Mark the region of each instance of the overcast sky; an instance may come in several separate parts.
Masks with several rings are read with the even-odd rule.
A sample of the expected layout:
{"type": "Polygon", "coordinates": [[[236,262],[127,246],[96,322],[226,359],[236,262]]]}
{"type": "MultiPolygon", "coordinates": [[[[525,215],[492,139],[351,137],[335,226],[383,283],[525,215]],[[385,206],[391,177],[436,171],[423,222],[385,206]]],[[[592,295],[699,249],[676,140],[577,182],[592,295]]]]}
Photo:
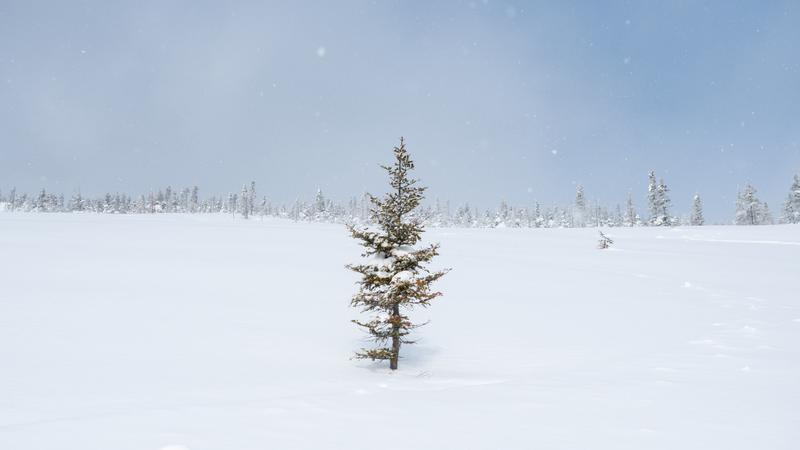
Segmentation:
{"type": "Polygon", "coordinates": [[[113,191],[137,193],[160,187],[198,185],[205,194],[237,192],[245,181],[256,180],[260,192],[279,202],[312,196],[317,188],[342,201],[363,191],[382,192],[385,177],[376,164],[388,161],[399,136],[404,135],[430,196],[492,208],[502,199],[521,206],[571,202],[577,182],[584,185],[588,196],[611,206],[625,201],[629,190],[643,212],[648,170],[654,169],[670,187],[676,213],[687,212],[694,192],[702,194],[710,220],[730,220],[737,188],[750,180],[777,213],[800,162],[800,1],[676,1],[662,2],[357,1],[217,2],[189,1],[0,1],[0,188],[32,191],[43,187],[69,194],[79,187],[85,195],[113,191]]]}

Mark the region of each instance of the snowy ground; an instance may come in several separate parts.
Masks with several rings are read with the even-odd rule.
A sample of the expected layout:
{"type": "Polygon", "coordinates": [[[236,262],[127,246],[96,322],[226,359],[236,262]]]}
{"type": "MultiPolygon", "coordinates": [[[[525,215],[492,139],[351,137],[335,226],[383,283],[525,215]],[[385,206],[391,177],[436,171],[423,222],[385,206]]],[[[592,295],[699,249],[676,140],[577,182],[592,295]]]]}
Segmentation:
{"type": "Polygon", "coordinates": [[[596,230],[483,230],[451,229],[429,230],[428,237],[442,242],[441,265],[454,268],[438,286],[447,294],[419,317],[431,319],[418,346],[405,348],[399,372],[349,358],[363,337],[348,320],[357,316],[348,306],[356,278],[342,267],[361,251],[341,226],[200,216],[129,216],[0,213],[0,449],[26,450],[473,449],[797,449],[800,439],[800,226],[608,229],[617,242],[612,250],[596,250],[596,230]]]}

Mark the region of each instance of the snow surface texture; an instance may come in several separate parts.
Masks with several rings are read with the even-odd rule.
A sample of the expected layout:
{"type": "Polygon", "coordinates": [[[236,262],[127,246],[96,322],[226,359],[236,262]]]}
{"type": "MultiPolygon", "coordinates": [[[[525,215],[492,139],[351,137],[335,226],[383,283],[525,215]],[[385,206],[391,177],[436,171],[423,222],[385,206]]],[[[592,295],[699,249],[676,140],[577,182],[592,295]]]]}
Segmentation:
{"type": "Polygon", "coordinates": [[[3,213],[0,224],[0,450],[205,450],[322,449],[797,449],[800,441],[800,226],[607,229],[616,244],[609,250],[597,250],[595,229],[434,229],[425,236],[443,244],[438,266],[454,268],[438,286],[446,295],[414,319],[432,319],[419,331],[420,345],[404,347],[399,371],[392,373],[384,365],[348,359],[363,344],[363,334],[348,322],[358,314],[347,306],[357,277],[344,268],[361,250],[340,225],[232,219],[228,216],[130,216],[3,213]]]}

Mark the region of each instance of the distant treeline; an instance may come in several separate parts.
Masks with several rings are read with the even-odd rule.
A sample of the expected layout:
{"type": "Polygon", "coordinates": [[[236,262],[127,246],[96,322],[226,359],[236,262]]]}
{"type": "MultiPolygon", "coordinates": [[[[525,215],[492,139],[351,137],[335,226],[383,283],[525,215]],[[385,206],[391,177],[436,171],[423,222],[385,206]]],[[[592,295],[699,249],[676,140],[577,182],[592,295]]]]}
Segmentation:
{"type": "MultiPolygon", "coordinates": [[[[62,194],[50,193],[43,189],[37,194],[18,193],[13,187],[8,193],[0,192],[0,211],[126,214],[204,213],[225,213],[245,218],[269,216],[301,221],[369,223],[370,200],[367,194],[352,198],[346,204],[335,202],[325,197],[320,189],[312,201],[298,200],[291,204],[274,205],[266,196],[258,196],[255,181],[244,185],[240,192],[201,198],[198,186],[178,190],[170,188],[137,196],[115,193],[97,197],[83,197],[79,191],[68,199],[62,194]]],[[[702,200],[698,194],[694,195],[691,211],[679,217],[672,212],[669,190],[663,180],[657,181],[654,173],[650,171],[647,195],[647,208],[640,214],[630,194],[624,206],[619,204],[612,208],[589,202],[582,186],[577,185],[574,204],[567,206],[542,206],[537,202],[531,207],[513,207],[502,201],[496,209],[479,210],[466,204],[451,208],[449,201],[421,207],[416,214],[426,225],[441,227],[528,227],[532,228],[577,227],[610,227],[704,225],[702,200]]],[[[735,212],[732,223],[740,225],[755,225],[776,223],[767,204],[758,199],[755,188],[748,183],[738,194],[735,212]]],[[[795,175],[777,221],[781,223],[800,223],[800,175],[795,175]]]]}

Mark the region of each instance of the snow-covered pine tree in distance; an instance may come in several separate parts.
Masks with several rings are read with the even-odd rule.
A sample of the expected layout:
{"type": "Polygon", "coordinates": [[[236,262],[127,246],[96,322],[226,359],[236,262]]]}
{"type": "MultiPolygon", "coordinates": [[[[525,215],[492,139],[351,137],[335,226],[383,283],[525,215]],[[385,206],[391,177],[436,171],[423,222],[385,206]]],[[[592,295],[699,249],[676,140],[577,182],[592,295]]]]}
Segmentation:
{"type": "Polygon", "coordinates": [[[430,271],[425,267],[438,253],[438,243],[415,249],[424,230],[420,218],[414,216],[414,212],[421,202],[425,188],[416,185],[418,180],[409,178],[408,173],[414,166],[401,136],[399,146],[394,148],[395,162],[390,166],[380,166],[388,172],[392,191],[382,198],[369,195],[371,203],[370,213],[372,222],[378,229],[358,228],[352,224],[348,226],[353,237],[358,240],[365,249],[362,256],[369,259],[359,264],[353,264],[346,266],[361,275],[358,292],[352,298],[351,305],[372,316],[371,320],[364,322],[357,320],[352,321],[367,330],[372,340],[378,344],[377,348],[363,349],[355,354],[356,358],[376,360],[390,360],[390,369],[397,370],[401,344],[413,344],[407,337],[413,329],[422,325],[412,323],[405,312],[415,306],[428,307],[431,301],[443,294],[431,289],[431,284],[443,276],[448,270],[430,271]]]}
{"type": "Polygon", "coordinates": [[[671,202],[668,196],[669,191],[663,179],[657,183],[654,171],[650,171],[648,175],[648,207],[650,214],[649,225],[654,226],[668,226],[672,225],[673,221],[669,211],[671,202]]]}
{"type": "Polygon", "coordinates": [[[656,220],[658,215],[657,188],[657,182],[654,170],[648,173],[648,208],[650,217],[648,223],[650,225],[656,225],[656,220]]]}
{"type": "Polygon", "coordinates": [[[783,208],[783,213],[781,219],[782,223],[787,223],[796,224],[800,223],[800,175],[795,174],[791,187],[783,208]]]}
{"type": "Polygon", "coordinates": [[[761,225],[773,223],[767,204],[759,200],[756,194],[757,190],[749,183],[738,193],[734,223],[738,225],[761,225]]]}
{"type": "Polygon", "coordinates": [[[243,218],[248,220],[249,216],[249,196],[247,186],[243,184],[240,200],[240,212],[243,218]]]}
{"type": "Polygon", "coordinates": [[[579,227],[586,227],[587,211],[587,204],[583,186],[579,184],[576,188],[575,208],[574,219],[574,226],[579,227]]]}
{"type": "Polygon", "coordinates": [[[626,210],[625,215],[623,221],[624,226],[632,227],[638,225],[638,216],[636,212],[631,193],[629,193],[628,198],[626,204],[626,210]]]}
{"type": "Polygon", "coordinates": [[[699,194],[695,194],[693,198],[693,204],[691,213],[690,218],[690,225],[695,226],[701,226],[705,224],[702,208],[702,202],[700,198],[699,194]]]}
{"type": "Polygon", "coordinates": [[[614,241],[606,235],[600,230],[598,230],[599,234],[600,234],[600,238],[598,242],[598,248],[601,249],[608,249],[612,245],[614,241]]]}

